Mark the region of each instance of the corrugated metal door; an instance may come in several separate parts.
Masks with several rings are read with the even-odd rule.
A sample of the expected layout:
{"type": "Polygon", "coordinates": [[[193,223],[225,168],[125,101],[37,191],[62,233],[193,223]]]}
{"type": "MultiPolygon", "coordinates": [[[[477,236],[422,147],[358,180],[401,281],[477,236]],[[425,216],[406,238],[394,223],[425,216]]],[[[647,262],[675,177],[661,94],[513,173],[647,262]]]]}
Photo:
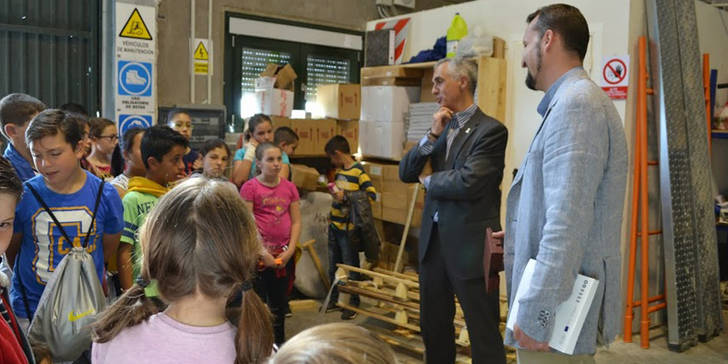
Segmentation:
{"type": "Polygon", "coordinates": [[[74,102],[85,106],[92,115],[98,110],[100,97],[99,88],[99,34],[100,2],[96,0],[0,0],[0,97],[13,92],[23,92],[39,98],[51,107],[56,107],[68,102],[74,102]]]}

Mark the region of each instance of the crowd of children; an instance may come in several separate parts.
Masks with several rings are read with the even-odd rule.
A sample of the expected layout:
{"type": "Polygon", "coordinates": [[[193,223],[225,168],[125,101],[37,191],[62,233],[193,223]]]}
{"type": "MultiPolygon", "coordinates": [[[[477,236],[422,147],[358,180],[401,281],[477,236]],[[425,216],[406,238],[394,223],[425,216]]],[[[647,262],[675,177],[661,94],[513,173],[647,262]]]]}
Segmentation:
{"type": "MultiPolygon", "coordinates": [[[[160,362],[192,363],[203,362],[264,363],[278,346],[282,355],[270,359],[272,363],[309,363],[294,354],[307,349],[305,357],[350,358],[335,362],[394,363],[390,349],[364,330],[352,325],[332,326],[340,335],[331,337],[326,329],[308,330],[286,344],[284,324],[295,271],[295,253],[301,230],[301,208],[298,190],[292,182],[289,155],[294,153],[299,137],[287,126],[275,130],[270,118],[259,113],[249,119],[247,143],[233,154],[223,139],[207,140],[199,151],[190,147],[192,119],[188,111],[174,110],[168,114],[168,125],[129,129],[120,137],[114,121],[101,118],[88,119],[84,110],[47,109],[44,103],[26,94],[12,94],[0,99],[0,122],[7,146],[0,162],[0,254],[4,254],[0,274],[0,363],[33,363],[51,359],[53,348],[45,350],[45,342],[30,342],[25,338],[44,290],[63,258],[75,247],[85,247],[92,258],[100,284],[112,305],[94,312],[70,313],[69,319],[89,314],[98,315],[92,330],[94,346],[75,362],[113,363],[160,362]],[[360,346],[341,355],[335,347],[314,352],[306,346],[337,341],[360,346]],[[388,348],[380,354],[366,353],[367,345],[388,348]],[[121,168],[112,168],[114,154],[123,157],[121,168]],[[233,160],[231,178],[226,177],[231,156],[233,160]]],[[[358,252],[350,240],[356,232],[347,215],[347,195],[353,191],[363,191],[373,199],[376,193],[362,166],[352,158],[347,140],[335,135],[324,148],[336,170],[329,240],[331,279],[338,263],[358,265],[358,252]]],[[[344,310],[341,318],[352,319],[356,313],[344,310]]],[[[358,297],[353,296],[351,305],[358,306],[358,297]]]]}

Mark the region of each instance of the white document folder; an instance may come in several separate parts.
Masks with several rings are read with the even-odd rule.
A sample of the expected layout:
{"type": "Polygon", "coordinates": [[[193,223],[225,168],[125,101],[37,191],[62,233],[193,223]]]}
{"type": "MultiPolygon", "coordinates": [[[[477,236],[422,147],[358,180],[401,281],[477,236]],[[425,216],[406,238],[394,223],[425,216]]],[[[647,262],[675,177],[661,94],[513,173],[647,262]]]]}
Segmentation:
{"type": "MultiPolygon", "coordinates": [[[[557,306],[553,331],[549,343],[549,347],[566,354],[573,354],[580,333],[599,284],[598,280],[578,274],[571,293],[568,299],[557,306]]],[[[531,283],[537,260],[530,259],[521,278],[518,290],[508,313],[507,328],[513,330],[518,315],[519,301],[531,287],[531,283]]]]}

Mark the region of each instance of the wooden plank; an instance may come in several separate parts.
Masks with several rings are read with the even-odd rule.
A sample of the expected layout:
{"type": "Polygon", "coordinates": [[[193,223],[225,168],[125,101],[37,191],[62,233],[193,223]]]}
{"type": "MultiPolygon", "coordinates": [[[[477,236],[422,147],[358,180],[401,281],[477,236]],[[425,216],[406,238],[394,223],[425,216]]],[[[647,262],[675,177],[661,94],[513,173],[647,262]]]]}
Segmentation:
{"type": "MultiPolygon", "coordinates": [[[[381,291],[383,293],[391,296],[396,297],[396,293],[392,286],[388,285],[387,287],[381,286],[383,287],[374,287],[377,291],[381,291]]],[[[420,298],[419,291],[417,290],[415,291],[411,290],[407,292],[407,299],[415,302],[419,302],[420,298]]],[[[367,288],[373,285],[370,281],[355,281],[349,280],[346,284],[355,284],[361,288],[367,288]]]]}
{"type": "Polygon", "coordinates": [[[344,303],[336,303],[339,307],[353,311],[376,319],[382,321],[412,330],[417,332],[421,332],[419,327],[408,323],[398,323],[395,319],[382,315],[378,314],[356,307],[354,307],[344,303]]]}
{"type": "Polygon", "coordinates": [[[362,86],[401,86],[406,87],[421,86],[421,82],[422,78],[411,78],[389,77],[362,77],[360,80],[362,86]]]}
{"type": "Polygon", "coordinates": [[[505,40],[501,38],[497,37],[493,37],[493,52],[492,57],[494,58],[505,59],[505,40]]]}
{"type": "Polygon", "coordinates": [[[346,271],[350,271],[365,274],[372,277],[377,277],[382,279],[386,281],[394,282],[396,284],[401,283],[408,287],[415,288],[419,289],[419,284],[410,280],[402,279],[391,276],[373,271],[359,268],[339,263],[336,266],[346,271]]]}
{"type": "Polygon", "coordinates": [[[478,97],[477,104],[484,113],[493,117],[502,122],[505,122],[506,112],[506,103],[505,101],[506,91],[507,71],[505,59],[501,59],[489,57],[479,57],[478,68],[478,97]]]}
{"type": "Polygon", "coordinates": [[[411,280],[415,282],[419,282],[419,277],[415,274],[416,275],[411,274],[394,272],[392,271],[377,267],[377,268],[372,269],[376,272],[393,276],[399,278],[404,279],[411,280]]]}
{"type": "Polygon", "coordinates": [[[338,287],[340,292],[345,292],[359,295],[368,297],[398,305],[412,309],[419,310],[419,304],[412,302],[408,302],[399,300],[393,296],[384,293],[380,291],[375,291],[371,289],[356,287],[347,285],[343,285],[338,287]]]}
{"type": "Polygon", "coordinates": [[[321,303],[316,300],[310,299],[303,299],[301,300],[292,300],[288,302],[292,312],[311,311],[317,311],[321,303]]]}

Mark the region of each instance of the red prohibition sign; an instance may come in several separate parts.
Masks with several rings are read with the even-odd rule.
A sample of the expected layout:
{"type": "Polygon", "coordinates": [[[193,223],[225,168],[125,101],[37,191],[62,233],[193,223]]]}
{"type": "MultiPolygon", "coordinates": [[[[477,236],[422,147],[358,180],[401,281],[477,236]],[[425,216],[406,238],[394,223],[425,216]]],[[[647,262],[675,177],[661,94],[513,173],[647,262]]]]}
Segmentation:
{"type": "Polygon", "coordinates": [[[603,69],[603,77],[606,82],[612,85],[616,85],[623,81],[626,76],[627,68],[625,64],[622,60],[616,58],[608,61],[605,65],[603,69]]]}

